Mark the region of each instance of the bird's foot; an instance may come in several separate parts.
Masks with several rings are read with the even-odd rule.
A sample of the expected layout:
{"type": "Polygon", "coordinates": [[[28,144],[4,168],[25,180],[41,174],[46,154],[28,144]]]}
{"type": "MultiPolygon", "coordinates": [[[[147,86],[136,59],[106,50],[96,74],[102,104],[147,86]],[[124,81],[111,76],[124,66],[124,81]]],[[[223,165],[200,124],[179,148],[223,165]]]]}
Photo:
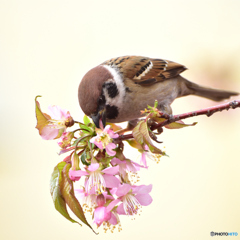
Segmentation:
{"type": "Polygon", "coordinates": [[[127,127],[116,132],[117,134],[122,135],[126,132],[131,131],[135,128],[139,121],[139,119],[135,119],[130,121],[129,120],[127,127]]]}

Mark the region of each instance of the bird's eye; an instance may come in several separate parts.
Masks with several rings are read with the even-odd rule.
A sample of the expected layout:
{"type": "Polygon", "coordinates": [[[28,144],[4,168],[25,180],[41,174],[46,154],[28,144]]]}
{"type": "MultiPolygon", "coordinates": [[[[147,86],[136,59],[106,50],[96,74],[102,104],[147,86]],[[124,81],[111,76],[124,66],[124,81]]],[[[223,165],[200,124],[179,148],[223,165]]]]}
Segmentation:
{"type": "Polygon", "coordinates": [[[104,95],[100,95],[100,97],[98,99],[98,105],[102,105],[106,103],[105,96],[104,95]]]}

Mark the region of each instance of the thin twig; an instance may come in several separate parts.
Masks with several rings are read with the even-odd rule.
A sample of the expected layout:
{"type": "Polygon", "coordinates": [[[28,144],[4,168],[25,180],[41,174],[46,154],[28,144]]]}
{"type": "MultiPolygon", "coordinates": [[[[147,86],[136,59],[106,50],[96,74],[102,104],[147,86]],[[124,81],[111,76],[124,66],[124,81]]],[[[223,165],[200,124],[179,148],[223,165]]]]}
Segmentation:
{"type": "MultiPolygon", "coordinates": [[[[184,119],[201,115],[205,115],[209,117],[214,114],[214,113],[223,111],[224,110],[234,109],[240,107],[240,100],[235,100],[230,102],[215,106],[199,110],[181,114],[177,115],[169,116],[165,121],[155,125],[151,128],[152,131],[156,129],[160,128],[170,123],[178,121],[184,119]]],[[[116,139],[114,140],[121,140],[119,141],[127,140],[133,138],[133,136],[132,134],[129,134],[125,135],[121,135],[116,139]]]]}
{"type": "Polygon", "coordinates": [[[177,115],[175,115],[171,117],[165,121],[154,126],[154,128],[150,130],[154,130],[160,127],[162,127],[170,123],[178,121],[184,119],[201,115],[205,115],[209,117],[214,114],[214,113],[223,111],[224,110],[234,109],[238,107],[240,107],[240,100],[234,100],[234,101],[211,107],[195,111],[177,115]]]}

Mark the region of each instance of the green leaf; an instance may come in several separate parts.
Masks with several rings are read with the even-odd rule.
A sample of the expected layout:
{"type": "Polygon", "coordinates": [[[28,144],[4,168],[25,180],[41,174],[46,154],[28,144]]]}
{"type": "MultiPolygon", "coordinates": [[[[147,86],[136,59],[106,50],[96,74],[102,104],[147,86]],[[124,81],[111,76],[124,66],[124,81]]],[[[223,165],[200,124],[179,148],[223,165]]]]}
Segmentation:
{"type": "Polygon", "coordinates": [[[42,131],[42,130],[44,127],[44,126],[48,125],[48,120],[52,118],[51,117],[45,113],[42,112],[40,106],[39,102],[37,100],[38,97],[42,97],[39,95],[35,97],[35,108],[37,123],[36,127],[39,131],[40,136],[42,131]]]}
{"type": "Polygon", "coordinates": [[[145,130],[143,126],[142,128],[142,123],[144,126],[144,122],[145,122],[143,119],[142,122],[141,120],[133,130],[132,133],[135,140],[141,145],[145,144],[144,143],[144,136],[143,136],[144,134],[147,135],[147,132],[143,131],[145,130]]]}
{"type": "Polygon", "coordinates": [[[79,125],[83,132],[88,134],[91,133],[91,135],[94,131],[92,127],[89,127],[84,124],[82,124],[80,123],[79,125]]]}
{"type": "Polygon", "coordinates": [[[193,126],[197,124],[197,122],[195,122],[191,124],[186,124],[182,121],[181,120],[174,122],[164,126],[168,129],[178,129],[190,126],[193,126]]]}
{"type": "Polygon", "coordinates": [[[91,122],[89,118],[85,115],[84,114],[83,120],[85,125],[87,125],[91,122]]]}
{"type": "MultiPolygon", "coordinates": [[[[74,223],[78,223],[78,222],[72,219],[69,214],[66,207],[66,203],[64,199],[61,194],[60,188],[60,184],[62,181],[62,171],[64,167],[66,164],[66,162],[60,162],[54,169],[54,170],[51,176],[50,183],[50,191],[56,210],[60,213],[66,218],[70,221],[74,223]]],[[[81,225],[80,222],[79,224],[81,225]]]]}
{"type": "Polygon", "coordinates": [[[139,122],[135,128],[134,128],[132,133],[135,140],[144,147],[144,144],[147,144],[149,148],[152,153],[160,154],[164,155],[164,154],[161,150],[154,146],[150,137],[148,130],[147,122],[146,122],[143,120],[139,122]]]}
{"type": "MultiPolygon", "coordinates": [[[[184,127],[193,126],[197,124],[197,122],[195,122],[191,124],[185,124],[183,121],[179,120],[180,121],[173,122],[164,126],[165,127],[168,129],[179,129],[184,127]]],[[[155,117],[153,118],[152,118],[155,122],[160,123],[164,122],[168,119],[155,117]]]]}
{"type": "Polygon", "coordinates": [[[74,214],[85,224],[94,231],[91,226],[87,221],[85,217],[84,213],[80,204],[74,194],[73,182],[70,179],[68,174],[71,166],[70,164],[66,164],[63,169],[62,174],[62,180],[60,184],[60,190],[63,197],[65,201],[74,214]]]}
{"type": "Polygon", "coordinates": [[[86,159],[87,158],[86,151],[84,151],[81,155],[80,160],[81,158],[81,162],[85,165],[89,166],[91,164],[87,162],[86,159]]]}

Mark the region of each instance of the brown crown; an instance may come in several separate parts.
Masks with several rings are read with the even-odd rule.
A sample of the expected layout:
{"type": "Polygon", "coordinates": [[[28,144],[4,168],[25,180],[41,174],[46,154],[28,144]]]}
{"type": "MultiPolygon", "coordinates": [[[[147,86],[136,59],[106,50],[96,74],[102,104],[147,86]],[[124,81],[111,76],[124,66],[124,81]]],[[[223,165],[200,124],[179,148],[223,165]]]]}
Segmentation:
{"type": "Polygon", "coordinates": [[[101,94],[102,90],[102,87],[103,83],[109,79],[112,79],[113,77],[109,71],[104,67],[100,65],[96,67],[87,72],[80,83],[78,90],[78,97],[80,106],[85,114],[89,116],[90,115],[96,112],[97,110],[98,99],[101,94]]]}

